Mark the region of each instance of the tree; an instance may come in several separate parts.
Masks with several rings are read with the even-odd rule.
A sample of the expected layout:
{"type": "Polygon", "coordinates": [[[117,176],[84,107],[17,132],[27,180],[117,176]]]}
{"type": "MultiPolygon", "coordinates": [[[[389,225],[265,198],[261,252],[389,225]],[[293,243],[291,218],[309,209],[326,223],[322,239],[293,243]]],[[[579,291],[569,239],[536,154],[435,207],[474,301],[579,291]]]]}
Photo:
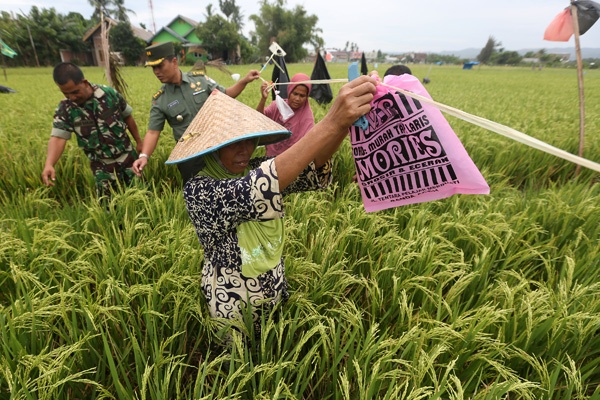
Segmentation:
{"type": "Polygon", "coordinates": [[[239,7],[236,5],[235,0],[219,0],[219,5],[220,9],[222,12],[226,17],[229,22],[230,20],[230,16],[236,12],[237,11],[239,11],[239,7]]]}
{"type": "Polygon", "coordinates": [[[135,65],[142,55],[146,44],[134,35],[131,26],[129,22],[121,22],[110,29],[110,43],[113,51],[117,51],[121,53],[125,59],[126,65],[135,65]]]}
{"type": "Polygon", "coordinates": [[[316,49],[322,47],[324,43],[323,39],[319,35],[321,31],[316,25],[318,21],[318,17],[314,15],[308,15],[306,11],[302,6],[298,5],[292,10],[284,10],[285,0],[274,0],[274,3],[270,3],[266,0],[262,0],[259,16],[255,14],[250,16],[250,20],[254,22],[256,30],[255,35],[257,41],[256,45],[260,48],[264,55],[270,55],[268,48],[273,40],[277,41],[280,46],[287,52],[286,61],[291,62],[297,62],[303,59],[307,55],[307,51],[303,46],[308,43],[313,45],[316,49]]]}
{"type": "Polygon", "coordinates": [[[88,22],[79,13],[71,13],[67,16],[56,13],[55,8],[45,9],[39,9],[33,5],[28,16],[19,16],[19,24],[23,30],[23,34],[20,35],[19,47],[22,53],[19,54],[28,54],[28,65],[35,65],[31,59],[31,55],[37,55],[40,65],[53,65],[60,61],[60,49],[68,49],[77,52],[85,49],[86,45],[82,40],[88,22]]]}
{"type": "Polygon", "coordinates": [[[486,44],[477,57],[477,60],[483,64],[488,64],[493,54],[497,51],[496,48],[501,46],[501,42],[496,41],[493,36],[489,36],[488,40],[486,44]]]}
{"type": "Polygon", "coordinates": [[[502,65],[518,65],[522,61],[523,57],[519,55],[519,53],[515,51],[502,51],[493,54],[490,60],[493,64],[502,65]]]}
{"type": "Polygon", "coordinates": [[[469,60],[464,60],[456,56],[452,55],[445,55],[433,53],[427,54],[427,56],[426,63],[433,63],[456,64],[462,64],[469,60]]]}
{"type": "Polygon", "coordinates": [[[106,17],[111,17],[119,21],[129,21],[128,12],[135,13],[134,11],[125,7],[124,0],[88,0],[88,2],[94,9],[92,16],[92,20],[100,21],[100,16],[103,15],[106,17]],[[115,8],[111,8],[112,5],[115,8]]]}
{"type": "Polygon", "coordinates": [[[2,62],[12,66],[25,64],[25,60],[27,59],[27,55],[22,54],[23,50],[19,44],[26,43],[27,33],[19,22],[19,19],[15,18],[9,13],[5,11],[0,11],[0,38],[10,47],[17,52],[18,57],[12,58],[0,58],[2,62]]]}
{"type": "Polygon", "coordinates": [[[205,17],[207,19],[213,16],[213,4],[209,4],[206,6],[206,10],[205,17]]]}
{"type": "Polygon", "coordinates": [[[113,0],[88,0],[88,2],[94,9],[91,19],[95,21],[100,21],[102,14],[106,17],[112,17],[112,11],[109,7],[113,0]]]}
{"type": "Polygon", "coordinates": [[[69,14],[64,17],[59,13],[59,17],[63,22],[63,29],[59,30],[58,38],[63,47],[77,53],[86,51],[89,45],[83,42],[83,37],[90,24],[90,21],[85,19],[82,15],[76,12],[69,12],[69,14]]]}
{"type": "Polygon", "coordinates": [[[127,14],[132,12],[135,16],[135,12],[133,10],[126,8],[124,4],[124,0],[112,0],[112,3],[115,7],[113,11],[114,11],[114,15],[117,20],[123,22],[129,22],[129,18],[127,14]]]}
{"type": "Polygon", "coordinates": [[[243,27],[244,23],[243,22],[243,15],[241,14],[240,7],[236,5],[236,0],[219,0],[219,6],[222,12],[226,17],[228,21],[234,23],[237,27],[239,32],[243,27]]]}
{"type": "Polygon", "coordinates": [[[20,55],[6,62],[10,65],[26,65],[30,66],[47,65],[52,65],[60,61],[60,50],[65,48],[77,52],[84,50],[86,46],[82,38],[89,24],[79,13],[70,13],[66,16],[56,13],[55,9],[40,9],[34,6],[28,15],[19,15],[15,17],[6,12],[0,13],[0,36],[20,55]]]}
{"type": "Polygon", "coordinates": [[[204,48],[214,55],[223,55],[222,59],[228,59],[228,51],[237,47],[243,39],[241,35],[238,33],[237,26],[233,23],[228,21],[220,15],[210,15],[204,23],[197,24],[196,32],[197,36],[202,39],[204,48]]]}

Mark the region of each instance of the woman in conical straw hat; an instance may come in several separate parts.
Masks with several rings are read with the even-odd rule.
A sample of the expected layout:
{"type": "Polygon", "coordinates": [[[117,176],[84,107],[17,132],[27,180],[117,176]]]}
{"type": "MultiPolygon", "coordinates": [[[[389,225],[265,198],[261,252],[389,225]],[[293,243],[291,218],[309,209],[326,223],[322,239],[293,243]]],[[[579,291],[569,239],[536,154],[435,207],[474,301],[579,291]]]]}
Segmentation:
{"type": "Polygon", "coordinates": [[[331,182],[331,157],[345,138],[352,123],[369,111],[375,88],[375,79],[363,76],[344,85],[326,116],[298,142],[275,158],[251,158],[256,146],[286,137],[284,128],[247,106],[217,92],[211,95],[171,154],[167,163],[178,163],[194,157],[204,156],[206,167],[184,185],[184,196],[189,216],[195,228],[204,252],[201,286],[212,316],[218,318],[239,319],[248,304],[252,312],[256,332],[260,332],[260,313],[289,298],[282,257],[284,240],[283,223],[283,197],[289,193],[321,189],[331,182]],[[214,122],[222,116],[223,123],[214,122]],[[257,129],[250,125],[263,125],[257,129]],[[228,103],[219,104],[218,99],[228,103]]]}

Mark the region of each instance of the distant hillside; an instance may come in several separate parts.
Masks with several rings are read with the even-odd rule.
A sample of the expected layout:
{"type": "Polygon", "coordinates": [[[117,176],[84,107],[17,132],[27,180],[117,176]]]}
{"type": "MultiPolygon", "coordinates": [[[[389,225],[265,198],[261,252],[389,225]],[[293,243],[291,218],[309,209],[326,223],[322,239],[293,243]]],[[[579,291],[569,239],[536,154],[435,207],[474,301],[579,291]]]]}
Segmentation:
{"type": "MultiPolygon", "coordinates": [[[[445,51],[438,53],[444,55],[453,55],[460,58],[475,59],[480,52],[482,48],[470,48],[466,49],[453,51],[445,51]]],[[[575,47],[565,47],[563,48],[544,48],[547,54],[570,54],[570,60],[576,60],[575,47]]],[[[600,48],[582,48],[581,50],[582,58],[600,58],[600,48]]],[[[518,53],[522,55],[530,51],[536,52],[540,49],[525,49],[517,50],[518,53]]]]}

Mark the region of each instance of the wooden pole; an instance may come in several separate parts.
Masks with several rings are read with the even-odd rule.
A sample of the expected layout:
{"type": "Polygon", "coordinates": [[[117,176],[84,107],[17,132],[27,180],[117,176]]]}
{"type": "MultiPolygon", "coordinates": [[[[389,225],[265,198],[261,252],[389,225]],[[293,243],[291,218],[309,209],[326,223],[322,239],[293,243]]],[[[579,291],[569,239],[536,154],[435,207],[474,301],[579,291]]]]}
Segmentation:
{"type": "Polygon", "coordinates": [[[105,24],[104,15],[101,9],[101,42],[102,52],[104,56],[104,63],[105,75],[109,86],[113,86],[113,80],[111,75],[110,64],[110,51],[109,47],[108,38],[107,28],[105,24]]]}
{"type": "MultiPolygon", "coordinates": [[[[29,21],[22,10],[20,10],[28,32],[28,34],[32,48],[35,58],[37,68],[41,66],[40,65],[34,40],[33,41],[32,35],[30,30],[29,21]]],[[[23,53],[21,50],[21,54],[23,55],[23,53]]]]}
{"type": "Polygon", "coordinates": [[[5,80],[6,81],[7,81],[7,77],[5,61],[4,56],[1,52],[0,54],[2,55],[2,64],[3,72],[5,80]]]}
{"type": "MultiPolygon", "coordinates": [[[[585,102],[584,93],[583,70],[583,66],[580,45],[580,40],[577,8],[574,4],[574,1],[571,1],[571,12],[572,16],[574,33],[577,64],[579,94],[580,110],[580,124],[579,143],[578,156],[583,158],[585,129],[585,102]]],[[[577,164],[575,175],[578,176],[582,167],[577,164]]]]}
{"type": "MultiPolygon", "coordinates": [[[[4,54],[0,51],[0,54],[2,62],[3,76],[4,74],[5,81],[7,81],[6,63],[4,54]]],[[[0,39],[1,41],[1,36],[0,39]]]]}
{"type": "Polygon", "coordinates": [[[40,65],[36,49],[34,41],[32,37],[28,21],[26,24],[30,40],[34,54],[36,62],[37,67],[40,67],[40,65]]]}

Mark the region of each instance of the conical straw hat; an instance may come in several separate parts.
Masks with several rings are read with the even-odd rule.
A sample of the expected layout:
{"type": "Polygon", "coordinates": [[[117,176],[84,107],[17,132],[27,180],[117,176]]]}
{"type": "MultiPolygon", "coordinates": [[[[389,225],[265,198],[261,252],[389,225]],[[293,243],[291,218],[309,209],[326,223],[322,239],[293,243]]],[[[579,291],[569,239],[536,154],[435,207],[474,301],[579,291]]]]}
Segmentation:
{"type": "Polygon", "coordinates": [[[287,138],[292,134],[287,129],[259,112],[215,89],[192,121],[171,153],[165,164],[177,164],[214,151],[235,142],[252,138],[258,138],[258,145],[271,144],[287,138]]]}

